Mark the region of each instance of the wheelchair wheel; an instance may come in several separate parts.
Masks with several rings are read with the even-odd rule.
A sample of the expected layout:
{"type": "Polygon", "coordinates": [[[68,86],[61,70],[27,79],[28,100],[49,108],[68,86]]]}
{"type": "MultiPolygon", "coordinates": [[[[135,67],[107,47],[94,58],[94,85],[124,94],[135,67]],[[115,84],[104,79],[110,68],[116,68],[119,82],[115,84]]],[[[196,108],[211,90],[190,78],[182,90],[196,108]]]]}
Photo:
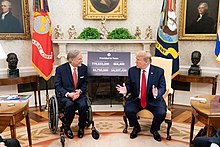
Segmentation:
{"type": "Polygon", "coordinates": [[[87,112],[86,126],[87,128],[90,127],[91,124],[93,120],[92,110],[91,106],[89,106],[87,111],[86,114],[87,112]]]}
{"type": "Polygon", "coordinates": [[[54,134],[57,132],[58,126],[58,122],[59,118],[57,117],[59,117],[58,108],[58,104],[57,100],[55,96],[53,96],[49,99],[48,106],[48,123],[50,131],[54,134]]]}

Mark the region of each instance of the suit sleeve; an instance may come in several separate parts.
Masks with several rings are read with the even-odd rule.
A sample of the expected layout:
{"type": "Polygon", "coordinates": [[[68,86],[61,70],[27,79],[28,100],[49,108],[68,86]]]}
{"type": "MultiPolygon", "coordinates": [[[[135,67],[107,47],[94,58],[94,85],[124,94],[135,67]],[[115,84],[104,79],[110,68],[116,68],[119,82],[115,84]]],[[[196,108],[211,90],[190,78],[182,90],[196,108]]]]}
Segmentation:
{"type": "Polygon", "coordinates": [[[83,72],[84,80],[83,78],[82,83],[79,88],[82,92],[82,94],[86,95],[87,94],[87,90],[88,78],[87,70],[87,66],[85,66],[84,69],[84,74],[83,72]]]}
{"type": "Polygon", "coordinates": [[[214,137],[210,139],[209,142],[217,144],[219,147],[220,145],[220,138],[218,137],[214,137]]]}
{"type": "Polygon", "coordinates": [[[166,84],[164,75],[164,71],[165,70],[161,69],[161,73],[159,79],[158,92],[158,97],[163,97],[163,95],[166,91],[166,84]]]}
{"type": "Polygon", "coordinates": [[[131,72],[129,68],[128,73],[128,81],[127,79],[126,84],[127,94],[131,92],[131,87],[130,89],[131,85],[131,72]]]}
{"type": "Polygon", "coordinates": [[[57,68],[56,69],[54,81],[55,90],[58,95],[62,97],[65,97],[65,95],[68,91],[64,88],[63,87],[62,78],[61,69],[57,68]]]}

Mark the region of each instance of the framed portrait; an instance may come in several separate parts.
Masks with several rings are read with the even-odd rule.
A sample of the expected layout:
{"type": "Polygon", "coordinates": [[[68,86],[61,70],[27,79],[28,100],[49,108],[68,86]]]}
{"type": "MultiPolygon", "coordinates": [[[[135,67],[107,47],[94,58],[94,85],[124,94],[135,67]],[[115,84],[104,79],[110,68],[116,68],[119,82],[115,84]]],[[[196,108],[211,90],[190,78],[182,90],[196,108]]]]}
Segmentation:
{"type": "Polygon", "coordinates": [[[179,28],[179,40],[216,40],[217,26],[217,25],[219,21],[219,0],[181,0],[180,16],[179,21],[180,19],[179,28]]]}
{"type": "Polygon", "coordinates": [[[0,39],[3,40],[24,40],[29,39],[31,38],[30,29],[30,18],[28,0],[0,0],[1,4],[0,17],[0,39]]]}
{"type": "Polygon", "coordinates": [[[101,19],[104,17],[107,19],[127,19],[127,0],[83,0],[83,19],[101,19]]]}

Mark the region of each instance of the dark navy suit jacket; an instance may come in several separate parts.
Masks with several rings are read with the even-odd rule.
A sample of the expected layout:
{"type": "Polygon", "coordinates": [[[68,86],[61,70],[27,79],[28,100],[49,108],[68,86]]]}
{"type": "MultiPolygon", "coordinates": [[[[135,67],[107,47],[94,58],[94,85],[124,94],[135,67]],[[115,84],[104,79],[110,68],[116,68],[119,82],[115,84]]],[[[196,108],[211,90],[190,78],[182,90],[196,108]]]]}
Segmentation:
{"type": "MultiPolygon", "coordinates": [[[[165,93],[166,89],[166,84],[164,76],[164,71],[162,68],[152,65],[150,65],[149,73],[148,77],[147,86],[147,96],[146,94],[147,100],[147,105],[163,107],[166,107],[166,104],[163,98],[163,94],[165,93]],[[152,91],[152,87],[154,84],[158,89],[158,95],[155,100],[152,91]]],[[[134,101],[139,97],[140,91],[140,85],[141,69],[140,69],[135,66],[133,67],[131,67],[128,72],[128,79],[126,83],[127,93],[131,93],[131,95],[128,99],[127,101],[134,101]]]]}
{"type": "Polygon", "coordinates": [[[67,92],[72,92],[76,90],[74,89],[81,89],[82,93],[81,93],[80,97],[82,97],[86,96],[87,84],[88,83],[87,78],[87,66],[83,64],[81,65],[83,66],[78,67],[78,80],[76,88],[74,87],[72,73],[71,68],[68,62],[64,64],[63,64],[56,68],[55,78],[54,81],[55,85],[56,95],[58,99],[64,97],[67,92]]]}
{"type": "Polygon", "coordinates": [[[220,131],[217,131],[215,136],[209,140],[209,142],[214,143],[215,143],[220,146],[220,131]]]}

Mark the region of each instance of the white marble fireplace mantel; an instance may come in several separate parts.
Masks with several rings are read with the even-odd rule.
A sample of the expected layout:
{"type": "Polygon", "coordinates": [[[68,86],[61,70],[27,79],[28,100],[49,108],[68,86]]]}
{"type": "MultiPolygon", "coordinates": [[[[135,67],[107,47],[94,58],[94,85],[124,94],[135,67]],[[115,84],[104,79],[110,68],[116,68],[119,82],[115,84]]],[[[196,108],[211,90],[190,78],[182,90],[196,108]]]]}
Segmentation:
{"type": "Polygon", "coordinates": [[[84,55],[84,59],[88,58],[87,57],[87,52],[90,51],[100,51],[107,52],[105,51],[114,52],[131,52],[131,58],[134,58],[134,54],[138,51],[136,50],[143,50],[150,51],[150,46],[156,42],[155,40],[136,39],[122,40],[85,40],[77,39],[73,40],[67,39],[53,39],[52,41],[53,43],[58,45],[59,53],[57,57],[60,59],[60,63],[62,64],[62,63],[66,62],[66,58],[68,50],[74,49],[78,49],[81,50],[82,54],[84,55]]]}

